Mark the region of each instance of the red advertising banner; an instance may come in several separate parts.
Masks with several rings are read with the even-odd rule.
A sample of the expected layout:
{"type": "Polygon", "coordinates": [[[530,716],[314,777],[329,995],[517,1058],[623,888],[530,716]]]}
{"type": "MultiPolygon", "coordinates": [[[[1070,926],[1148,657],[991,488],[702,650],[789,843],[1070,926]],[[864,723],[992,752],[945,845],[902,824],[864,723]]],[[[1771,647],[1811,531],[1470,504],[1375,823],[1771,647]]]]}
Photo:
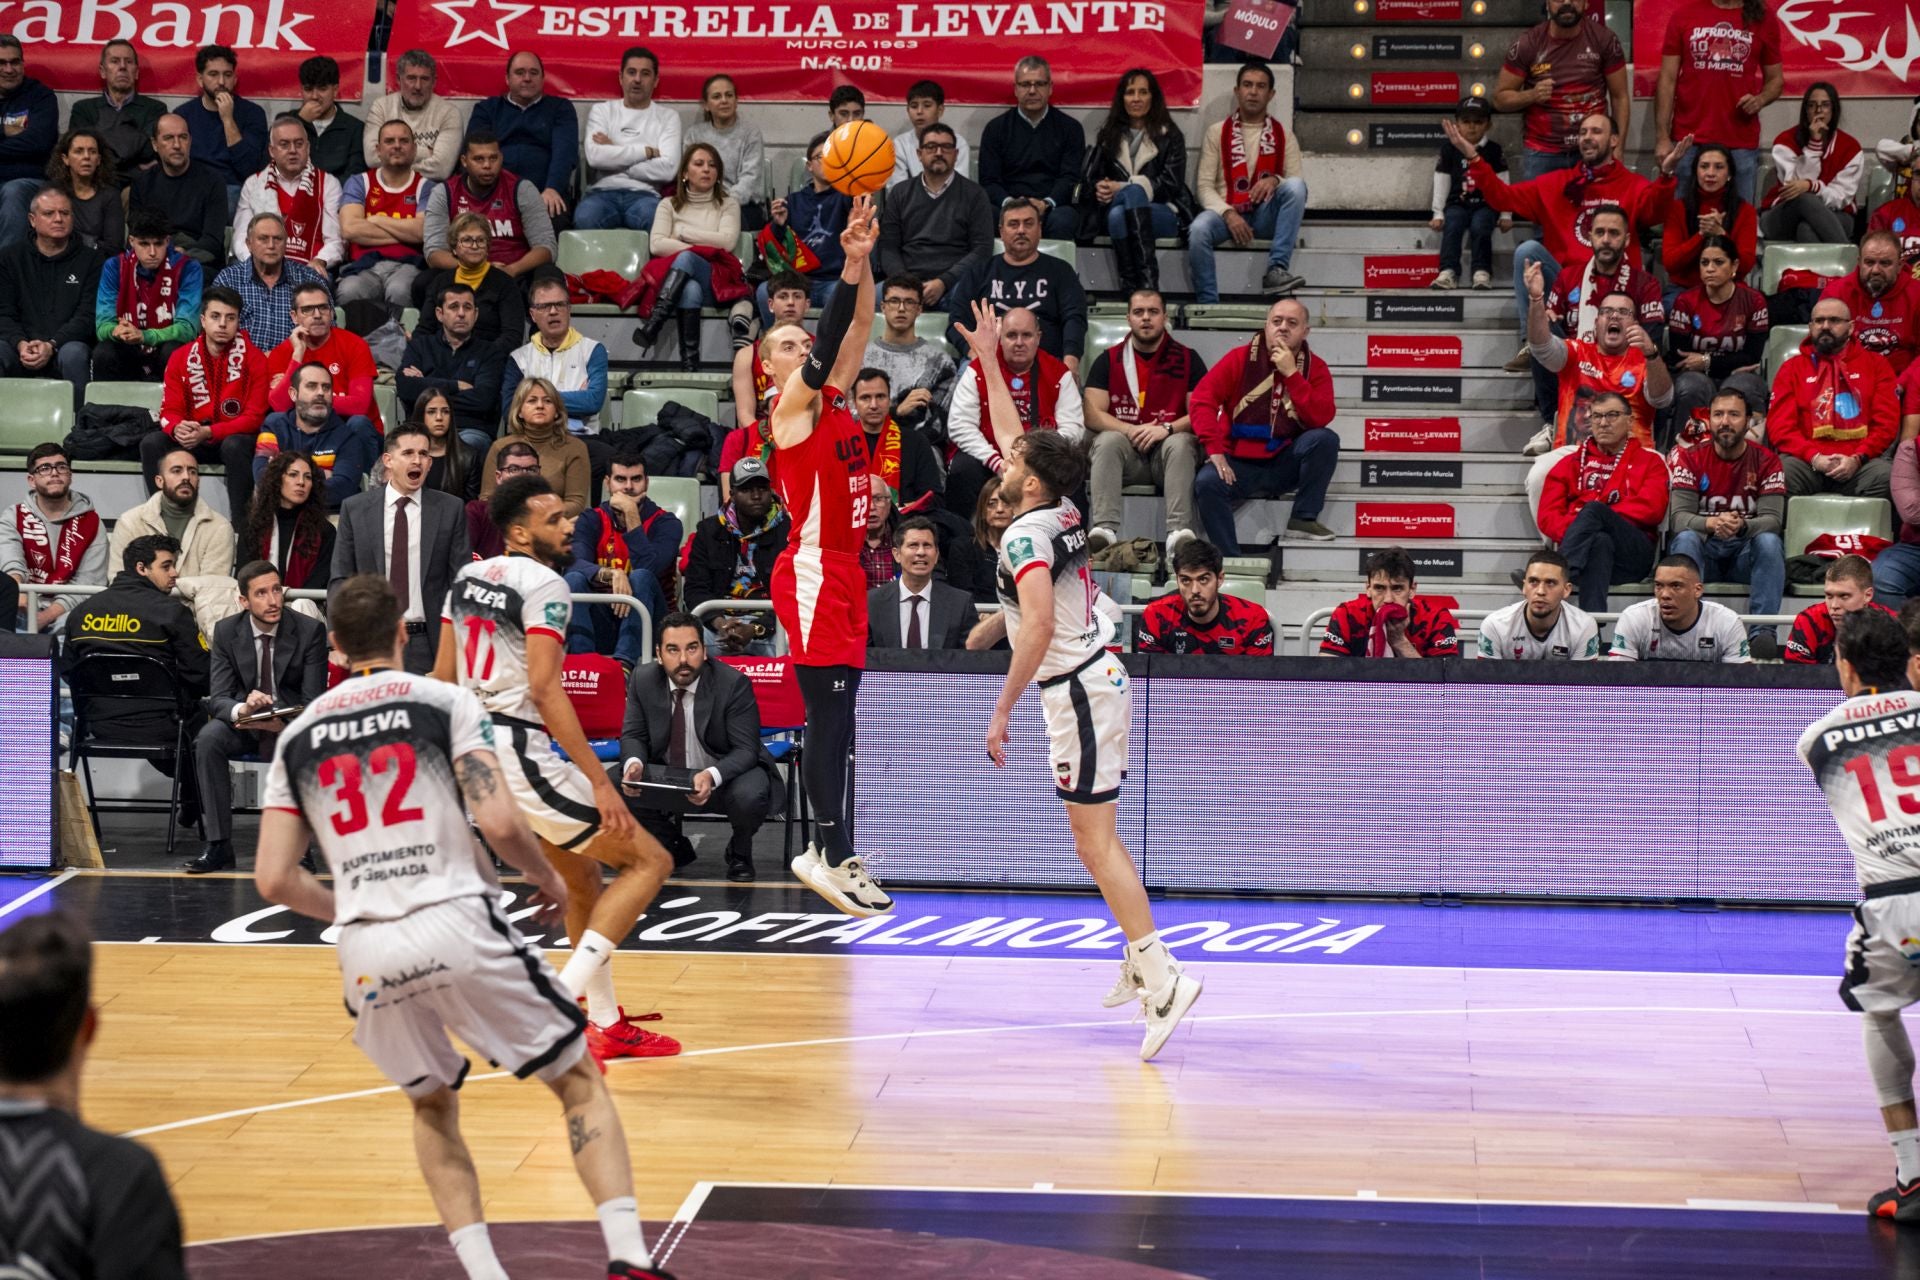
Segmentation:
{"type": "Polygon", "coordinates": [[[1370,289],[1426,288],[1439,268],[1438,252],[1391,255],[1368,255],[1363,260],[1363,287],[1370,289]]]}
{"type": "Polygon", "coordinates": [[[0,26],[7,26],[23,42],[27,73],[57,91],[100,92],[100,47],[111,40],[131,40],[139,52],[141,93],[165,96],[191,96],[199,93],[194,59],[203,45],[223,44],[236,50],[238,92],[245,98],[300,98],[298,67],[307,58],[323,52],[340,62],[342,100],[359,100],[364,86],[366,50],[377,0],[229,0],[220,4],[190,5],[173,0],[32,0],[20,5],[0,1],[0,26]]]}
{"type": "Polygon", "coordinates": [[[1370,74],[1369,102],[1376,106],[1409,106],[1456,105],[1462,95],[1459,75],[1450,73],[1394,72],[1370,74]]]}
{"type": "Polygon", "coordinates": [[[1448,503],[1392,502],[1363,502],[1356,503],[1356,537],[1392,537],[1413,539],[1454,537],[1454,506],[1448,503]]]}
{"type": "Polygon", "coordinates": [[[1462,439],[1460,420],[1456,417],[1410,417],[1376,418],[1364,418],[1364,451],[1375,452],[1453,453],[1461,451],[1462,439]]]}
{"type": "Polygon", "coordinates": [[[512,50],[535,49],[545,62],[548,94],[592,99],[617,97],[620,51],[635,44],[651,48],[661,59],[660,98],[693,100],[709,73],[732,75],[743,100],[825,102],[835,86],[854,83],[873,99],[901,103],[910,84],[929,75],[938,77],[950,103],[1012,103],[1012,67],[1021,56],[1038,53],[1052,64],[1055,104],[1097,107],[1111,102],[1117,71],[1130,66],[1154,67],[1170,106],[1197,107],[1201,95],[1203,5],[1186,0],[997,0],[966,4],[911,0],[800,0],[772,5],[755,0],[662,5],[586,4],[568,0],[409,0],[397,12],[390,47],[430,49],[440,64],[438,92],[460,98],[502,93],[506,60],[512,50]]]}
{"type": "MultiPolygon", "coordinates": [[[[1782,55],[1786,94],[1797,97],[1814,81],[1831,82],[1843,98],[1871,96],[1911,97],[1920,63],[1920,11],[1908,0],[1785,0],[1773,10],[1782,28],[1782,55]]],[[[1640,96],[1653,96],[1669,17],[1691,0],[1637,0],[1633,7],[1633,40],[1636,53],[1633,91],[1640,96]]]]}
{"type": "Polygon", "coordinates": [[[1376,0],[1374,7],[1374,21],[1382,23],[1438,21],[1459,21],[1463,16],[1462,0],[1376,0]]]}
{"type": "Polygon", "coordinates": [[[1400,368],[1446,368],[1457,369],[1462,366],[1462,343],[1459,338],[1418,335],[1368,335],[1366,351],[1367,367],[1400,368]]]}
{"type": "Polygon", "coordinates": [[[1293,18],[1295,6],[1278,0],[1235,0],[1229,6],[1216,31],[1216,43],[1247,53],[1256,58],[1271,59],[1293,18]]]}

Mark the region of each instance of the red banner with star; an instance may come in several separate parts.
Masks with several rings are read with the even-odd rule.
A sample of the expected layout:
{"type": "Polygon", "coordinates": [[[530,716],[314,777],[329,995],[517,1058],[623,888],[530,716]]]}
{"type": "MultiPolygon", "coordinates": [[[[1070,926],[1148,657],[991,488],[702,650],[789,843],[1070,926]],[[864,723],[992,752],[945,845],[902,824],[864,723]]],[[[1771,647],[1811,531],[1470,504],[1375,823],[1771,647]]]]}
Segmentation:
{"type": "Polygon", "coordinates": [[[28,74],[56,91],[99,92],[101,85],[99,66],[102,47],[111,40],[130,40],[139,52],[139,91],[150,95],[191,96],[199,93],[194,61],[202,45],[219,44],[234,49],[237,60],[237,91],[245,98],[300,98],[299,65],[320,52],[336,58],[340,66],[342,99],[360,99],[365,81],[365,52],[378,0],[223,0],[219,3],[189,4],[173,0],[0,0],[0,28],[9,29],[22,41],[28,74]]]}
{"type": "Polygon", "coordinates": [[[1152,68],[1171,106],[1197,107],[1201,93],[1203,5],[1190,0],[1009,0],[967,4],[859,0],[598,6],[562,0],[408,0],[397,13],[390,49],[428,48],[439,62],[439,93],[475,98],[503,92],[505,63],[511,52],[529,48],[542,56],[548,94],[591,99],[617,96],[620,53],[634,44],[649,47],[662,62],[658,97],[694,100],[707,76],[722,71],[733,77],[743,100],[825,102],[835,87],[852,83],[876,101],[902,102],[911,83],[930,76],[939,80],[950,103],[1011,103],[1013,65],[1022,56],[1039,52],[1051,63],[1056,104],[1093,107],[1111,102],[1116,75],[1129,66],[1152,68]]]}
{"type": "MultiPolygon", "coordinates": [[[[1915,91],[1916,72],[1920,70],[1920,0],[1784,0],[1773,10],[1782,31],[1782,60],[1786,93],[1796,98],[1817,80],[1833,83],[1842,98],[1876,96],[1910,97],[1915,91]]],[[[1634,94],[1649,97],[1654,94],[1669,18],[1693,0],[1635,0],[1633,16],[1634,94]]]]}

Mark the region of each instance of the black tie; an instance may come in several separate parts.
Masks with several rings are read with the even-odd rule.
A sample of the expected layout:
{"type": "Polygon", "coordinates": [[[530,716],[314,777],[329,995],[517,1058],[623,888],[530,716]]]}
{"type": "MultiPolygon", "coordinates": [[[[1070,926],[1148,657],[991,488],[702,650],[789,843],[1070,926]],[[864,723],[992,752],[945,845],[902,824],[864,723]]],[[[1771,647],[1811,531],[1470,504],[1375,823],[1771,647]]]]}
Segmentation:
{"type": "Polygon", "coordinates": [[[916,594],[910,594],[908,598],[909,611],[909,624],[906,637],[906,649],[919,649],[924,648],[919,608],[922,602],[922,597],[916,594]]]}
{"type": "Polygon", "coordinates": [[[410,562],[408,517],[407,513],[408,497],[397,498],[393,522],[393,531],[389,562],[389,578],[402,615],[410,609],[410,562]]]}
{"type": "Polygon", "coordinates": [[[668,763],[674,768],[685,768],[687,763],[686,739],[687,729],[685,709],[686,689],[677,687],[674,691],[674,701],[670,729],[668,763]]]}
{"type": "Polygon", "coordinates": [[[274,696],[275,688],[272,667],[273,636],[263,632],[259,637],[259,672],[256,684],[258,691],[264,693],[270,698],[274,696]]]}

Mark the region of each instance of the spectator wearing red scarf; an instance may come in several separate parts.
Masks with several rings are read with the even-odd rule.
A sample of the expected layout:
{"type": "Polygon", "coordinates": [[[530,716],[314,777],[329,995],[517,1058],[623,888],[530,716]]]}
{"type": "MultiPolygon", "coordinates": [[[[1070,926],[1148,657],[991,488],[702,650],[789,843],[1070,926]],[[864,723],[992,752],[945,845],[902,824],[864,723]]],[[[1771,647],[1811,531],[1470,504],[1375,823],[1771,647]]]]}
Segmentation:
{"type": "Polygon", "coordinates": [[[1307,282],[1290,268],[1309,194],[1298,141],[1267,112],[1276,88],[1271,68],[1264,62],[1249,59],[1237,72],[1234,94],[1235,110],[1220,124],[1203,131],[1194,187],[1202,208],[1189,229],[1189,269],[1198,302],[1219,302],[1215,257],[1217,246],[1229,239],[1244,247],[1261,237],[1270,241],[1261,289],[1270,296],[1291,292],[1307,282]]]}
{"type": "Polygon", "coordinates": [[[1769,241],[1801,241],[1838,244],[1851,243],[1856,195],[1864,175],[1864,157],[1858,140],[1840,128],[1841,104],[1837,91],[1827,82],[1815,82],[1804,93],[1798,125],[1777,135],[1771,150],[1777,181],[1763,198],[1760,228],[1769,241]]]}
{"type": "Polygon", "coordinates": [[[1898,375],[1920,354],[1920,284],[1902,263],[1900,238],[1891,231],[1870,231],[1860,242],[1858,265],[1852,274],[1828,283],[1821,296],[1845,301],[1853,320],[1852,336],[1859,345],[1886,358],[1898,375]]]}
{"type": "Polygon", "coordinates": [[[1235,501],[1295,491],[1286,536],[1325,541],[1337,536],[1318,519],[1338,459],[1339,437],[1329,428],[1335,415],[1333,379],[1328,365],[1308,350],[1309,321],[1307,307],[1290,297],[1272,303],[1262,330],[1248,344],[1225,355],[1197,384],[1189,401],[1193,427],[1210,464],[1200,469],[1195,482],[1195,505],[1208,539],[1227,556],[1241,554],[1232,510],[1235,501]]]}
{"type": "Polygon", "coordinates": [[[240,325],[244,302],[237,290],[215,284],[201,298],[201,336],[173,352],[163,380],[160,428],[141,441],[142,475],[155,476],[166,453],[180,447],[190,450],[199,462],[218,463],[224,467],[230,511],[247,512],[253,488],[253,459],[259,434],[269,410],[267,363],[240,325]]]}
{"type": "Polygon", "coordinates": [[[1774,379],[1767,437],[1783,458],[1789,495],[1831,492],[1854,496],[1888,497],[1892,465],[1882,456],[1899,435],[1900,418],[1895,375],[1887,360],[1852,341],[1852,319],[1845,301],[1824,296],[1813,307],[1809,336],[1781,366],[1774,379]]]}
{"type": "Polygon", "coordinates": [[[1089,547],[1095,552],[1117,540],[1121,519],[1123,485],[1148,483],[1165,492],[1169,556],[1185,539],[1196,536],[1191,497],[1202,454],[1188,407],[1189,397],[1207,370],[1199,356],[1167,335],[1165,301],[1157,290],[1141,289],[1129,297],[1129,337],[1093,359],[1085,392],[1086,418],[1092,432],[1089,547]]]}
{"type": "Polygon", "coordinates": [[[1632,440],[1633,413],[1624,396],[1609,391],[1593,397],[1586,416],[1592,435],[1560,459],[1550,472],[1535,517],[1543,537],[1559,544],[1578,586],[1578,605],[1589,613],[1605,611],[1610,585],[1641,581],[1652,571],[1658,537],[1669,504],[1669,475],[1659,455],[1632,440]]]}
{"type": "Polygon", "coordinates": [[[339,179],[312,165],[306,124],[295,114],[285,113],[277,117],[269,132],[269,165],[241,184],[233,226],[233,252],[237,263],[248,261],[247,233],[256,214],[273,213],[282,219],[286,234],[285,259],[307,264],[323,272],[341,264],[347,254],[338,219],[343,193],[339,179]]]}
{"type": "Polygon", "coordinates": [[[129,219],[128,248],[104,262],[95,303],[96,346],[91,362],[95,380],[158,381],[174,352],[195,337],[203,287],[200,264],[171,246],[171,224],[165,214],[150,208],[137,208],[129,219]]]}
{"type": "Polygon", "coordinates": [[[856,375],[851,393],[855,414],[865,434],[870,471],[889,486],[900,515],[907,516],[928,511],[938,505],[945,489],[945,478],[934,447],[919,430],[903,426],[891,414],[892,384],[885,370],[867,366],[856,375]]]}
{"type": "MultiPolygon", "coordinates": [[[[1076,443],[1086,433],[1083,404],[1077,381],[1065,364],[1040,348],[1040,324],[1031,310],[1016,307],[1005,312],[1000,319],[999,361],[1020,419],[1021,431],[1057,430],[1076,443]]],[[[984,415],[987,398],[984,372],[976,358],[958,375],[948,417],[949,437],[956,450],[949,460],[946,494],[947,510],[970,520],[988,474],[997,475],[1005,468],[984,415]]]]}

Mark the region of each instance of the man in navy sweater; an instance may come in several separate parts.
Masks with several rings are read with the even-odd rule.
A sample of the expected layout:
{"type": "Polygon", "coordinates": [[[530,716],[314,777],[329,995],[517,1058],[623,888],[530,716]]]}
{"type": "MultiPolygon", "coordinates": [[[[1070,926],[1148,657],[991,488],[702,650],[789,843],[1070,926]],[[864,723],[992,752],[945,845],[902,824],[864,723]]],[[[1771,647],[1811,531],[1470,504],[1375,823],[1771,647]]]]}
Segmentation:
{"type": "Polygon", "coordinates": [[[511,54],[507,67],[508,93],[477,102],[468,123],[468,132],[486,131],[499,138],[505,169],[537,185],[550,218],[558,219],[567,211],[574,192],[574,171],[580,148],[578,119],[570,101],[544,96],[544,67],[538,55],[528,50],[511,54]]]}
{"type": "Polygon", "coordinates": [[[1072,239],[1078,230],[1074,196],[1085,157],[1085,131],[1076,119],[1050,107],[1052,87],[1051,70],[1045,59],[1031,55],[1020,60],[1015,66],[1015,93],[1019,106],[990,121],[981,139],[979,179],[995,206],[1020,196],[1043,203],[1045,237],[1072,239]]]}
{"type": "Polygon", "coordinates": [[[230,207],[237,204],[239,185],[265,167],[268,129],[263,108],[237,95],[237,56],[230,47],[210,44],[197,51],[195,63],[201,95],[183,104],[175,113],[188,122],[192,157],[216,170],[228,189],[230,207]]]}

